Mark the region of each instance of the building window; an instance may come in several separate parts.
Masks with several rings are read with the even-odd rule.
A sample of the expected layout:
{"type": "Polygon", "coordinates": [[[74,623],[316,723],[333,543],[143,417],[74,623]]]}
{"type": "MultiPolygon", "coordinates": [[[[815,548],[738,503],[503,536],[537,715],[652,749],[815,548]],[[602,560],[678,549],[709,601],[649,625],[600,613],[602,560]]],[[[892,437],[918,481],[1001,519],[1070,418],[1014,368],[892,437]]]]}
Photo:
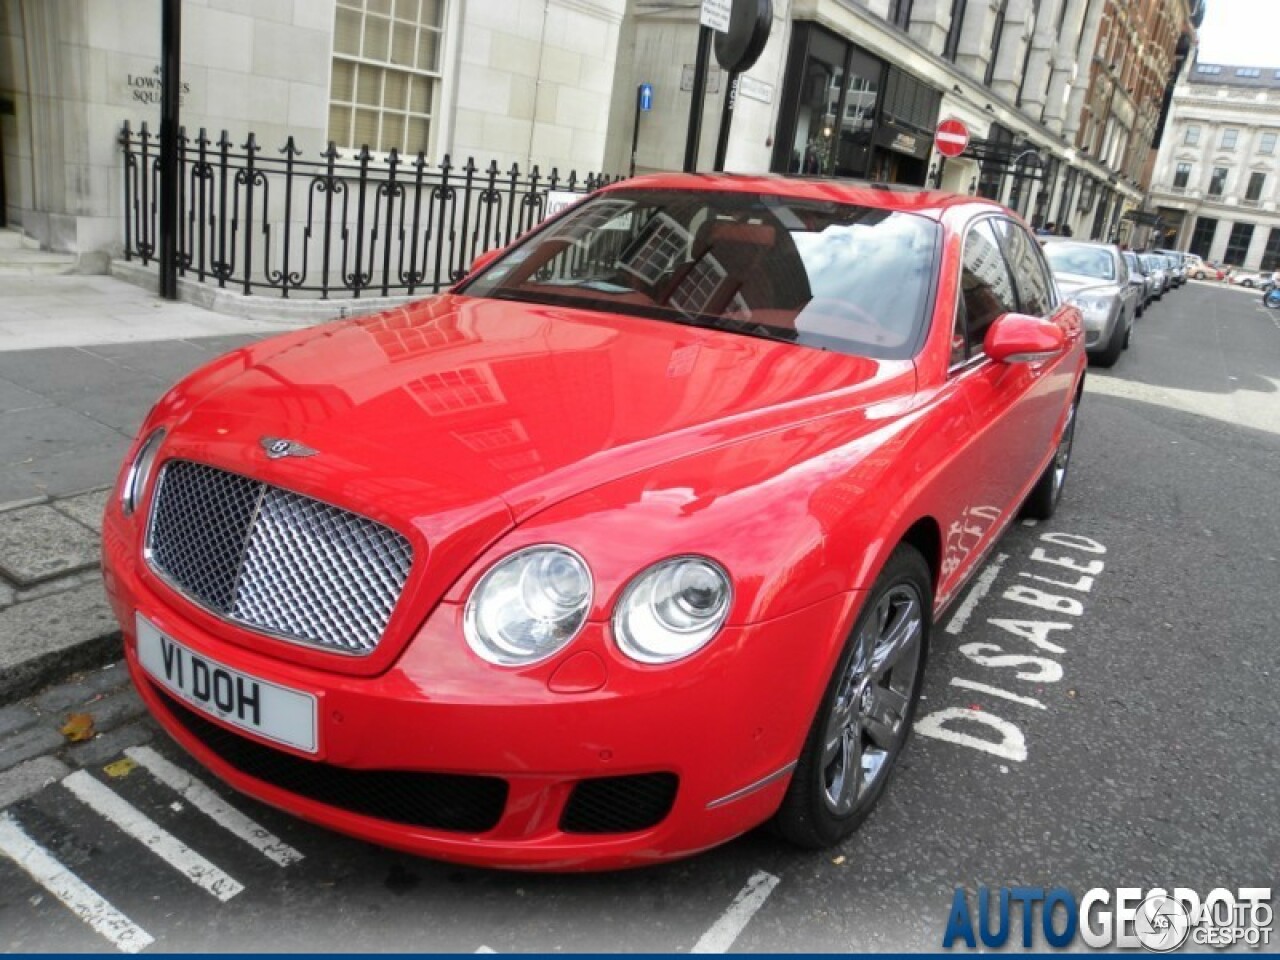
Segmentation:
{"type": "Polygon", "coordinates": [[[1259,153],[1268,155],[1273,153],[1275,149],[1278,135],[1274,132],[1262,132],[1259,144],[1259,153]]]}
{"type": "Polygon", "coordinates": [[[1183,162],[1177,164],[1173,185],[1177,189],[1185,189],[1187,185],[1191,170],[1191,164],[1183,162]]]}
{"type": "Polygon", "coordinates": [[[1201,74],[1216,75],[1221,73],[1221,66],[1217,65],[1199,65],[1197,68],[1197,72],[1201,74]]]}
{"type": "Polygon", "coordinates": [[[1266,177],[1265,173],[1256,171],[1251,173],[1250,179],[1248,185],[1245,199],[1251,202],[1255,202],[1259,201],[1262,193],[1266,177]]]}
{"type": "Polygon", "coordinates": [[[1233,150],[1237,143],[1239,131],[1233,128],[1228,128],[1223,131],[1221,142],[1221,148],[1225,150],[1233,150]]]}
{"type": "Polygon", "coordinates": [[[1093,178],[1086,175],[1081,186],[1077,210],[1080,212],[1086,212],[1092,207],[1095,197],[1096,182],[1093,178]]]}
{"type": "Polygon", "coordinates": [[[990,86],[993,79],[1004,29],[1008,0],[1002,0],[996,16],[991,46],[991,53],[984,76],[984,85],[990,86]]]}
{"type": "Polygon", "coordinates": [[[888,18],[894,25],[904,30],[908,29],[914,0],[891,0],[888,18]]]}
{"type": "Polygon", "coordinates": [[[366,146],[383,153],[395,149],[412,154],[428,150],[433,107],[440,75],[440,55],[444,0],[391,0],[337,0],[328,137],[340,146],[354,148],[366,146]]]}
{"type": "Polygon", "coordinates": [[[1218,167],[1214,167],[1209,186],[1208,192],[1210,196],[1218,197],[1222,195],[1224,191],[1228,174],[1228,168],[1218,167]]]}
{"type": "Polygon", "coordinates": [[[1272,271],[1280,266],[1280,228],[1272,228],[1269,233],[1260,266],[1263,271],[1272,271]]]}
{"type": "Polygon", "coordinates": [[[1200,127],[1197,125],[1189,125],[1186,129],[1184,140],[1185,145],[1197,145],[1200,137],[1200,127]]]}
{"type": "MultiPolygon", "coordinates": [[[[833,34],[810,23],[798,22],[793,32],[771,169],[775,171],[845,177],[869,177],[871,173],[874,136],[880,111],[880,79],[884,71],[884,63],[833,34]]],[[[931,131],[936,123],[936,112],[926,128],[931,131]]]]}
{"type": "Polygon", "coordinates": [[[1241,265],[1245,260],[1254,230],[1254,225],[1250,223],[1236,223],[1233,224],[1224,258],[1226,263],[1232,265],[1241,265]]]}
{"type": "Polygon", "coordinates": [[[1248,77],[1253,78],[1260,77],[1261,72],[1259,68],[1245,68],[1237,68],[1235,72],[1237,77],[1248,77]]]}
{"type": "Polygon", "coordinates": [[[967,6],[967,0],[952,0],[951,18],[944,46],[943,56],[948,60],[954,62],[957,56],[960,39],[967,6]]]}
{"type": "Polygon", "coordinates": [[[1198,217],[1194,227],[1189,247],[1189,252],[1203,258],[1208,258],[1218,224],[1218,220],[1214,218],[1198,217]]]}

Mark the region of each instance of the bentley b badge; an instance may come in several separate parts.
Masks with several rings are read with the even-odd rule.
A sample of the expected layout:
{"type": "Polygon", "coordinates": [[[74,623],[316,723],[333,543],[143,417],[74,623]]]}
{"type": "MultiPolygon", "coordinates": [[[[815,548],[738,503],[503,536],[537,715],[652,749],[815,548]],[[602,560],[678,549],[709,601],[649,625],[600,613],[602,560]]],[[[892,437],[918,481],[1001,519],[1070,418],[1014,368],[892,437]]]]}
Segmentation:
{"type": "Polygon", "coordinates": [[[307,457],[316,455],[319,451],[288,439],[269,437],[262,437],[259,442],[269,459],[278,459],[288,457],[307,457]]]}

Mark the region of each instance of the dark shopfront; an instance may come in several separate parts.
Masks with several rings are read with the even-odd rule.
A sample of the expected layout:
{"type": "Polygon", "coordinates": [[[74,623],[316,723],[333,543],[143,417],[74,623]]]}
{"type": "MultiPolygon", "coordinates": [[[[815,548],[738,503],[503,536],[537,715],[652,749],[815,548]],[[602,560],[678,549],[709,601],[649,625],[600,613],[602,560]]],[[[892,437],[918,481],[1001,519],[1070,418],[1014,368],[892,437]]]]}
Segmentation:
{"type": "Polygon", "coordinates": [[[814,24],[801,21],[794,25],[771,169],[778,172],[869,179],[874,181],[925,185],[941,95],[906,72],[875,57],[846,40],[814,24]]]}

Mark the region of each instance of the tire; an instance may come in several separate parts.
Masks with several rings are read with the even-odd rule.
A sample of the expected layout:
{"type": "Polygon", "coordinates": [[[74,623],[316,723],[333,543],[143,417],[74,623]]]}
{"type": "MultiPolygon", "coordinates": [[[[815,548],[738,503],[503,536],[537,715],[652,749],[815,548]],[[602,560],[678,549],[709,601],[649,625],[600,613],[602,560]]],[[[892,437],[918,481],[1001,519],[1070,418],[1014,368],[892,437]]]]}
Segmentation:
{"type": "Polygon", "coordinates": [[[1097,366],[1104,368],[1111,368],[1116,364],[1127,345],[1127,333],[1117,326],[1113,331],[1110,339],[1105,349],[1098,353],[1089,355],[1089,360],[1097,366]]]}
{"type": "Polygon", "coordinates": [[[1133,322],[1131,321],[1129,325],[1126,327],[1123,339],[1123,350],[1127,351],[1130,347],[1132,338],[1133,322]]]}
{"type": "Polygon", "coordinates": [[[1052,517],[1060,500],[1068,474],[1080,397],[1076,395],[1072,400],[1067,419],[1055,454],[1024,503],[1022,516],[1043,521],[1052,517]]]}
{"type": "Polygon", "coordinates": [[[810,850],[832,847],[851,835],[869,815],[884,792],[907,741],[920,695],[930,636],[933,589],[929,567],[917,549],[903,543],[894,551],[873,586],[843,649],[820,704],[783,801],[771,824],[774,831],[789,842],[810,850]]]}

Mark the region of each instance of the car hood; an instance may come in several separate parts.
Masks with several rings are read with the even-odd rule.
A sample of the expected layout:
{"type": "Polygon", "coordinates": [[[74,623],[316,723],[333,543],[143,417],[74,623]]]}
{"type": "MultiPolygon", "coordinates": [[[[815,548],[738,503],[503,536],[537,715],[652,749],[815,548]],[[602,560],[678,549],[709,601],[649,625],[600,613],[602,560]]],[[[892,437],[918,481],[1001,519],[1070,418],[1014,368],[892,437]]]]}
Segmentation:
{"type": "Polygon", "coordinates": [[[1120,291],[1118,285],[1111,281],[1100,280],[1095,277],[1065,273],[1059,273],[1054,275],[1059,289],[1065,297],[1087,293],[1092,295],[1107,296],[1114,296],[1120,291]]]}
{"type": "Polygon", "coordinates": [[[428,544],[472,530],[458,556],[476,552],[514,524],[556,501],[665,462],[805,419],[911,394],[915,383],[911,361],[881,361],[654,320],[545,306],[445,295],[367,317],[327,325],[272,351],[270,340],[249,351],[230,374],[223,366],[215,386],[192,379],[167,404],[182,414],[166,442],[166,455],[202,459],[360,512],[403,529],[416,526],[428,544]],[[313,456],[269,459],[262,439],[281,437],[317,451],[313,456]]]}

